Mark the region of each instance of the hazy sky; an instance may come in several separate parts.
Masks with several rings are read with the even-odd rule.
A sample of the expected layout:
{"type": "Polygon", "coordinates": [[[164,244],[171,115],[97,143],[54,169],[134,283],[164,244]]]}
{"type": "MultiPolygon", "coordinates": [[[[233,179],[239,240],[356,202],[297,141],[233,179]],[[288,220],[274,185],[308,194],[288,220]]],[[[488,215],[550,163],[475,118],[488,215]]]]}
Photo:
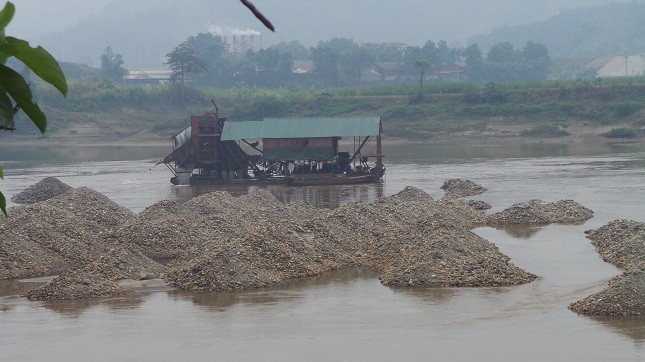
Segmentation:
{"type": "MultiPolygon", "coordinates": [[[[382,19],[385,13],[394,17],[405,16],[424,33],[423,39],[428,39],[427,33],[433,34],[432,38],[453,41],[463,41],[472,35],[487,32],[496,27],[542,20],[558,13],[561,8],[572,8],[580,6],[589,6],[612,2],[612,0],[454,0],[448,1],[428,0],[253,0],[254,4],[274,22],[278,30],[277,34],[266,34],[268,42],[294,39],[298,37],[293,26],[302,24],[302,16],[310,19],[314,27],[316,23],[326,25],[315,30],[321,41],[336,36],[350,37],[358,41],[406,41],[397,37],[397,24],[387,24],[377,30],[361,31],[372,19],[382,19]],[[321,19],[318,14],[326,14],[321,19]],[[336,15],[328,17],[329,12],[336,15]],[[388,35],[393,39],[385,39],[388,35]]],[[[33,39],[50,32],[59,31],[77,24],[80,20],[99,13],[111,0],[12,0],[17,8],[17,14],[7,33],[33,39]]],[[[121,3],[128,5],[121,7],[124,14],[150,6],[158,6],[169,0],[135,0],[121,3]]],[[[234,3],[241,8],[239,0],[212,0],[213,3],[234,3]]],[[[187,7],[198,0],[184,0],[180,2],[187,7]]],[[[401,29],[408,29],[412,24],[402,24],[401,29]]],[[[236,26],[236,24],[214,24],[236,26]]]]}
{"type": "Polygon", "coordinates": [[[401,42],[410,45],[422,46],[426,41],[446,40],[450,47],[465,46],[472,36],[490,32],[494,28],[524,24],[547,19],[559,13],[562,9],[629,1],[633,0],[373,0],[251,0],[276,26],[276,33],[271,33],[237,0],[13,0],[17,10],[15,18],[7,30],[7,34],[27,39],[34,45],[42,45],[60,61],[75,62],[96,66],[107,45],[123,56],[127,67],[154,69],[163,67],[166,54],[187,37],[209,31],[209,27],[217,26],[229,30],[225,35],[231,36],[230,28],[260,34],[258,47],[265,47],[283,41],[298,40],[307,47],[313,47],[319,42],[338,37],[348,38],[361,43],[401,42]]]}

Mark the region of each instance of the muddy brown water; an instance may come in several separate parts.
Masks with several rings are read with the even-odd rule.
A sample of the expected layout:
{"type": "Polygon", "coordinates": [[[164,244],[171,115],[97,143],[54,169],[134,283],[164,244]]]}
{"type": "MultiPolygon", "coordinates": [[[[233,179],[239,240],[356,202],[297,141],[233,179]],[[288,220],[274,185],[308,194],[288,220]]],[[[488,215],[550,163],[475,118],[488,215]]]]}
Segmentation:
{"type": "MultiPolygon", "coordinates": [[[[492,203],[494,213],[512,204],[534,198],[545,200],[573,199],[594,210],[596,216],[582,225],[562,225],[506,230],[479,228],[476,233],[493,242],[519,266],[540,276],[538,280],[522,286],[501,288],[394,289],[382,286],[373,271],[353,269],[293,282],[280,287],[240,293],[202,293],[156,292],[106,300],[62,302],[30,302],[17,296],[28,286],[19,282],[0,282],[0,360],[261,360],[598,360],[645,360],[645,319],[617,319],[581,317],[567,309],[567,305],[602,289],[607,280],[621,271],[601,260],[583,233],[618,218],[645,220],[645,151],[636,147],[596,145],[542,145],[494,147],[429,147],[425,145],[387,146],[387,175],[384,183],[330,188],[320,187],[290,188],[270,185],[269,190],[284,202],[307,202],[323,207],[335,207],[353,200],[369,201],[384,195],[390,195],[409,185],[419,187],[438,198],[443,194],[439,188],[448,178],[468,178],[490,189],[486,193],[472,198],[492,203]]],[[[163,198],[182,202],[214,188],[206,187],[171,186],[169,172],[153,160],[166,154],[166,148],[60,148],[49,150],[45,159],[32,149],[0,148],[0,159],[5,169],[5,179],[0,186],[8,198],[46,176],[54,176],[73,187],[88,186],[136,212],[163,198]]],[[[233,194],[247,193],[248,187],[227,188],[233,194]]]]}

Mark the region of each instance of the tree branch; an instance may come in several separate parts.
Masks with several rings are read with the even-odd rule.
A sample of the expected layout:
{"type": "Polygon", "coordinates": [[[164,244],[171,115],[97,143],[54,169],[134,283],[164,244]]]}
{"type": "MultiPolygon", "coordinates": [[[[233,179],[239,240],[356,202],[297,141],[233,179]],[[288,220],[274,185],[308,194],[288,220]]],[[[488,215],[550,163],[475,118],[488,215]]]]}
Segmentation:
{"type": "Polygon", "coordinates": [[[250,1],[246,0],[240,0],[256,17],[258,19],[270,30],[274,32],[275,32],[274,26],[272,24],[250,1]]]}

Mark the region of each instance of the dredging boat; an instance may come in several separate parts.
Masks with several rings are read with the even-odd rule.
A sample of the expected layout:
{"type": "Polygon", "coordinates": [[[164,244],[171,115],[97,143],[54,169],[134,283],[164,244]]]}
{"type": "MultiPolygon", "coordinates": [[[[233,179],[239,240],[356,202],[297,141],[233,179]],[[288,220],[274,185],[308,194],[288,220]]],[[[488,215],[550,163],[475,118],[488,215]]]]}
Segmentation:
{"type": "Polygon", "coordinates": [[[190,125],[172,136],[173,151],[160,162],[165,164],[172,173],[171,184],[191,184],[247,183],[282,183],[293,186],[337,185],[375,182],[382,179],[385,173],[381,143],[382,125],[380,117],[318,117],[296,118],[266,118],[261,121],[230,122],[226,117],[220,117],[217,111],[191,117],[190,125]],[[364,152],[371,147],[372,151],[364,152]]]}

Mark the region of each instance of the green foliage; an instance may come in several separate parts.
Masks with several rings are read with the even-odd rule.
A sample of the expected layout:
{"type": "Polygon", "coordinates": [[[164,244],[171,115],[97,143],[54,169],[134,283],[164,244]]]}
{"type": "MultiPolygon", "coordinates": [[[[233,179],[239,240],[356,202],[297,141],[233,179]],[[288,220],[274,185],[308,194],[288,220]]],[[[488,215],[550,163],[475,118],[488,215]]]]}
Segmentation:
{"type": "Polygon", "coordinates": [[[187,82],[203,74],[207,69],[207,65],[203,60],[196,56],[196,52],[187,41],[185,41],[175,47],[173,51],[167,54],[167,64],[171,70],[171,82],[178,84],[183,88],[187,82]]]}
{"type": "Polygon", "coordinates": [[[486,85],[481,95],[481,100],[486,103],[501,103],[506,102],[508,98],[506,94],[497,84],[491,82],[486,85]]]}
{"type": "Polygon", "coordinates": [[[542,125],[531,128],[530,130],[525,130],[520,132],[520,136],[525,137],[561,137],[571,135],[568,131],[564,130],[557,126],[553,125],[542,125]]]}
{"type": "Polygon", "coordinates": [[[121,54],[115,53],[113,52],[112,48],[108,45],[101,56],[101,71],[104,77],[116,81],[121,81],[128,71],[121,66],[124,64],[121,54]]]}
{"type": "Polygon", "coordinates": [[[645,107],[645,103],[644,105],[643,102],[635,101],[628,101],[622,102],[617,103],[612,107],[614,112],[617,117],[626,117],[632,115],[640,110],[645,107]]]}
{"type": "Polygon", "coordinates": [[[637,137],[638,134],[636,130],[632,128],[612,128],[611,130],[601,135],[606,138],[618,138],[622,139],[625,138],[633,138],[637,137]]]}
{"type": "MultiPolygon", "coordinates": [[[[67,84],[64,75],[55,59],[42,47],[32,48],[27,41],[16,38],[5,36],[5,29],[12,19],[15,13],[15,7],[11,2],[7,2],[5,6],[0,12],[0,129],[11,130],[15,129],[14,120],[15,113],[17,113],[21,108],[43,134],[46,130],[47,124],[46,116],[35,102],[29,86],[23,77],[13,69],[5,65],[11,56],[17,59],[44,81],[52,85],[65,96],[67,92],[67,84]]],[[[6,216],[6,201],[4,195],[0,192],[0,209],[6,216]]],[[[0,178],[4,177],[0,167],[0,178]]]]}

